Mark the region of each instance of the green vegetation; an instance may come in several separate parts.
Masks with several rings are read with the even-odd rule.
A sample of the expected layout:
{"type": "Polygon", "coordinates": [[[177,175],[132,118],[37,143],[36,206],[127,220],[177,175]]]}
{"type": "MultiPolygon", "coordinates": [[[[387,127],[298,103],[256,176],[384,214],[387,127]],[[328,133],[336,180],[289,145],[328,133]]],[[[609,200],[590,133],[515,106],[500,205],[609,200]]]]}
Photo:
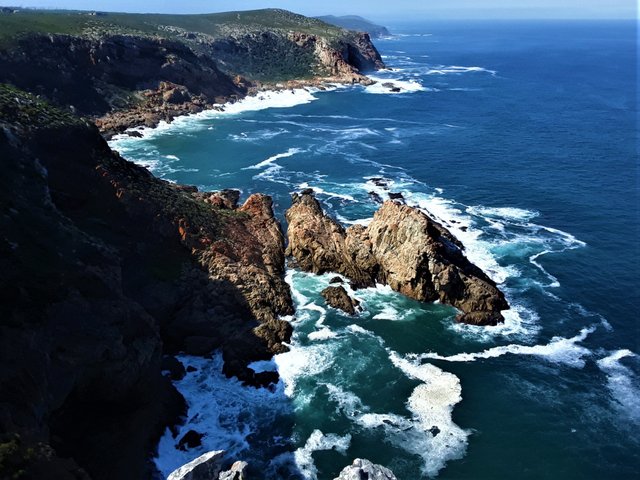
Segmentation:
{"type": "Polygon", "coordinates": [[[202,34],[215,38],[260,30],[283,31],[299,31],[331,38],[343,36],[344,30],[319,20],[302,16],[283,10],[273,9],[193,15],[143,14],[109,13],[52,10],[48,11],[24,9],[14,13],[0,13],[0,44],[7,44],[18,35],[31,33],[84,35],[91,36],[116,33],[182,39],[188,38],[184,33],[189,32],[202,34]]]}
{"type": "Polygon", "coordinates": [[[7,123],[26,126],[30,128],[41,128],[46,127],[53,128],[68,125],[74,125],[84,124],[83,120],[70,112],[59,109],[40,99],[31,94],[27,93],[8,84],[0,84],[0,123],[7,123]]]}

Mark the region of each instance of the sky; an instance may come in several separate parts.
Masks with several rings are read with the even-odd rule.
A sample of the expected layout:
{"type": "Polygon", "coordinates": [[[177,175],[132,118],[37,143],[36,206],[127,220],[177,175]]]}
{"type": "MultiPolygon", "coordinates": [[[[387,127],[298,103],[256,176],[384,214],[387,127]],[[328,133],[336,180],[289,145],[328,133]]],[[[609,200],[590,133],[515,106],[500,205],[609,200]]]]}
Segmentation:
{"type": "Polygon", "coordinates": [[[418,18],[433,19],[457,18],[637,18],[637,0],[346,0],[198,0],[17,0],[0,0],[2,6],[13,6],[132,12],[157,13],[205,13],[273,7],[282,8],[306,15],[333,15],[358,14],[382,23],[386,20],[397,20],[418,18]]]}

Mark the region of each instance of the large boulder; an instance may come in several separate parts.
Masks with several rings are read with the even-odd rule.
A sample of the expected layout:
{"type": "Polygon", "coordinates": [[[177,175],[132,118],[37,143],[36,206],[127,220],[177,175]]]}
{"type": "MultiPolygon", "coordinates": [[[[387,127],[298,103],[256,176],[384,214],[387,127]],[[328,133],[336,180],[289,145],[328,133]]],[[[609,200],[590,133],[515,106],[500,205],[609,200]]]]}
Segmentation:
{"type": "Polygon", "coordinates": [[[321,294],[329,306],[341,310],[350,315],[355,315],[357,312],[357,308],[359,305],[359,301],[350,297],[344,287],[340,286],[329,286],[321,292],[321,294]]]}
{"type": "Polygon", "coordinates": [[[397,480],[393,472],[387,468],[380,465],[374,464],[370,461],[365,459],[355,459],[351,465],[344,468],[339,475],[333,480],[397,480]]]}
{"type": "Polygon", "coordinates": [[[407,296],[422,301],[439,301],[462,310],[457,321],[479,325],[494,325],[504,320],[501,311],[510,308],[504,296],[493,281],[479,268],[468,260],[463,252],[463,245],[445,228],[421,210],[392,201],[386,201],[378,211],[369,226],[355,225],[346,230],[333,219],[326,215],[312,193],[293,194],[293,205],[286,213],[289,243],[286,253],[294,257],[299,268],[316,273],[334,271],[349,277],[355,286],[362,287],[382,283],[407,296]]]}

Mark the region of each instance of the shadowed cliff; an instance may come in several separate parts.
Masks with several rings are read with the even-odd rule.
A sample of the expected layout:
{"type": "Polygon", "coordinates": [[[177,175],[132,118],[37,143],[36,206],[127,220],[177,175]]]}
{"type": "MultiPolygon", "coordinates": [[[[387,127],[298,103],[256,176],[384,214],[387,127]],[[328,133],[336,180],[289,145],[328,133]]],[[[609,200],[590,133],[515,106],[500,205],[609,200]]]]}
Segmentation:
{"type": "Polygon", "coordinates": [[[273,373],[255,374],[246,364],[285,350],[282,343],[290,338],[290,326],[277,316],[293,313],[289,289],[282,277],[284,266],[284,240],[267,196],[253,195],[239,208],[235,192],[205,193],[156,179],[145,169],[127,161],[111,151],[94,125],[3,84],[0,88],[0,156],[3,168],[0,184],[0,450],[0,478],[22,472],[17,478],[148,478],[154,469],[149,460],[160,434],[184,411],[182,400],[161,372],[162,354],[182,351],[200,356],[221,348],[225,361],[225,372],[255,386],[277,381],[273,373]]]}

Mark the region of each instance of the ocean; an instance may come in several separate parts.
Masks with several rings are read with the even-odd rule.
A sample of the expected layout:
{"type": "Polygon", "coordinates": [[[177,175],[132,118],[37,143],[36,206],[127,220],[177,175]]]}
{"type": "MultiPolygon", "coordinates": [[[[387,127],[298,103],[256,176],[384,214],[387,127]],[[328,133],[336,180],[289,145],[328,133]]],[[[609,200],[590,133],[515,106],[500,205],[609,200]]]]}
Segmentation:
{"type": "Polygon", "coordinates": [[[609,479],[636,478],[640,471],[639,191],[637,109],[637,24],[631,21],[461,21],[389,25],[395,36],[374,41],[391,71],[376,72],[377,85],[264,93],[229,106],[225,112],[205,112],[142,131],[143,138],[119,136],[110,145],[166,180],[195,185],[204,190],[241,189],[243,198],[256,191],[273,195],[276,214],[283,222],[292,192],[311,187],[327,211],[345,225],[367,222],[378,207],[370,191],[386,199],[390,191],[402,193],[408,204],[424,209],[450,229],[465,244],[467,256],[499,283],[512,307],[502,326],[483,328],[455,324],[453,307],[409,300],[383,286],[353,292],[365,310],[352,318],[326,306],[319,293],[334,275],[318,276],[287,269],[296,307],[291,351],[255,365],[255,370],[278,369],[282,382],[272,390],[248,388],[222,375],[220,355],[207,359],[181,356],[182,361],[199,369],[175,384],[190,404],[183,432],[193,429],[205,434],[202,448],[179,452],[169,431],[161,440],[156,464],[164,475],[205,451],[221,449],[260,468],[266,478],[332,479],[355,458],[362,457],[391,468],[400,480],[437,477],[443,479],[609,479]],[[376,184],[375,178],[384,178],[389,190],[376,184]],[[385,83],[390,81],[401,90],[393,93],[385,83]]]}

